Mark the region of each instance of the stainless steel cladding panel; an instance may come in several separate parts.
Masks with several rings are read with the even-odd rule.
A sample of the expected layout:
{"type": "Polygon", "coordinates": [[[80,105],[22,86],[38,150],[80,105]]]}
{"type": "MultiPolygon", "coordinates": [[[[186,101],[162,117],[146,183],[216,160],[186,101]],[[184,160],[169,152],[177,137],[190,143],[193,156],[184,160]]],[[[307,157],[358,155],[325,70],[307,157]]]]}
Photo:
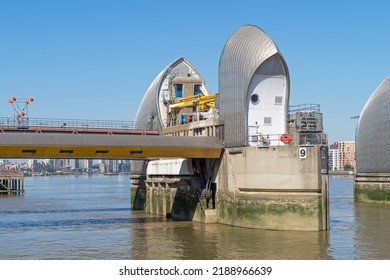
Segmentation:
{"type": "MultiPolygon", "coordinates": [[[[224,122],[225,138],[225,143],[227,147],[244,146],[248,144],[248,89],[252,79],[256,72],[265,61],[273,56],[278,55],[277,61],[281,61],[286,83],[285,109],[286,113],[285,121],[287,127],[287,114],[289,91],[289,78],[287,66],[279,53],[278,48],[267,34],[258,27],[250,25],[246,25],[241,27],[230,37],[225,45],[220,58],[219,65],[219,99],[220,119],[224,122]]],[[[278,69],[274,65],[268,64],[273,68],[278,69]]],[[[263,73],[267,73],[267,69],[263,69],[263,73]]]]}
{"type": "MultiPolygon", "coordinates": [[[[171,63],[162,70],[150,85],[143,98],[136,114],[136,122],[144,124],[146,129],[156,129],[161,131],[164,125],[163,120],[166,116],[166,113],[160,108],[164,106],[162,103],[162,88],[168,79],[172,79],[176,77],[185,77],[187,78],[192,77],[193,79],[200,80],[205,91],[205,94],[208,94],[208,89],[197,69],[187,60],[183,57],[181,57],[171,63]]],[[[144,161],[133,161],[131,165],[131,169],[132,174],[139,174],[144,173],[144,161]]]]}
{"type": "Polygon", "coordinates": [[[135,119],[137,123],[144,123],[145,125],[145,129],[150,129],[148,121],[151,122],[150,117],[157,117],[158,115],[157,100],[158,96],[157,95],[159,87],[161,83],[162,78],[164,75],[166,71],[166,69],[162,70],[159,74],[154,80],[149,87],[144,96],[139,107],[136,115],[136,119],[135,119]]]}
{"type": "Polygon", "coordinates": [[[356,157],[357,173],[386,173],[390,172],[390,76],[383,81],[370,97],[364,107],[360,115],[356,132],[356,157]]]}
{"type": "Polygon", "coordinates": [[[164,125],[161,120],[166,116],[166,112],[161,112],[161,104],[162,94],[161,90],[164,82],[167,82],[167,77],[173,78],[176,77],[191,77],[196,80],[200,81],[206,92],[205,93],[207,96],[208,92],[207,87],[198,71],[190,62],[183,57],[176,60],[163,69],[160,73],[154,80],[147,90],[141,103],[138,109],[136,116],[136,122],[145,123],[146,128],[149,128],[150,124],[150,117],[153,117],[153,120],[156,124],[154,128],[155,129],[161,130],[164,125]]]}

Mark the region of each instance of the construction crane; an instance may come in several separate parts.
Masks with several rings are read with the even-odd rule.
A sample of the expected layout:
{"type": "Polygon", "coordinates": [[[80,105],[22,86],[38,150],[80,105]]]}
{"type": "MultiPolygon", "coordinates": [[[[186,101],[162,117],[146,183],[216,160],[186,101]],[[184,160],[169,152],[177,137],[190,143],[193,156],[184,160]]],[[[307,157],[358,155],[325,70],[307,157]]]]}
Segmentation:
{"type": "MultiPolygon", "coordinates": [[[[211,108],[215,108],[215,100],[219,93],[209,95],[205,95],[202,93],[198,93],[200,94],[179,98],[175,98],[173,104],[168,104],[167,111],[168,109],[168,119],[169,119],[168,123],[171,123],[172,119],[174,121],[173,125],[177,122],[177,118],[179,115],[181,110],[188,108],[192,108],[196,115],[196,120],[200,119],[199,115],[202,112],[208,111],[211,108]]],[[[186,114],[186,116],[190,116],[190,114],[186,114]]]]}

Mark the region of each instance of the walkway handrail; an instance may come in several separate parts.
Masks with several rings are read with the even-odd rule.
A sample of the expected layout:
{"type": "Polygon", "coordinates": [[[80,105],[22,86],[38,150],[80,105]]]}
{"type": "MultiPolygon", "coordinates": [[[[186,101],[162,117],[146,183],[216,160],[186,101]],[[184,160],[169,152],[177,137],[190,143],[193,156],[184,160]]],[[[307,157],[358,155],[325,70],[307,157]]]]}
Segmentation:
{"type": "MultiPolygon", "coordinates": [[[[252,144],[256,143],[257,147],[262,147],[277,146],[286,145],[281,140],[281,136],[284,134],[268,134],[259,132],[257,133],[249,134],[248,143],[252,144]]],[[[328,144],[328,138],[326,133],[320,132],[322,133],[292,133],[291,135],[294,142],[292,142],[299,145],[316,144],[328,144]]]]}
{"type": "Polygon", "coordinates": [[[20,177],[18,176],[23,176],[23,171],[19,170],[11,170],[4,169],[0,170],[0,176],[5,177],[16,177],[14,176],[20,177]]]}
{"type": "Polygon", "coordinates": [[[7,127],[39,127],[62,128],[91,128],[114,129],[122,129],[126,130],[141,129],[147,130],[147,124],[139,122],[131,121],[103,120],[76,119],[66,119],[44,118],[27,118],[23,120],[23,123],[18,122],[18,120],[13,117],[0,117],[0,126],[7,127]]]}
{"type": "Polygon", "coordinates": [[[317,104],[308,103],[306,104],[295,105],[289,106],[289,114],[297,112],[320,112],[320,106],[321,105],[317,104]]]}

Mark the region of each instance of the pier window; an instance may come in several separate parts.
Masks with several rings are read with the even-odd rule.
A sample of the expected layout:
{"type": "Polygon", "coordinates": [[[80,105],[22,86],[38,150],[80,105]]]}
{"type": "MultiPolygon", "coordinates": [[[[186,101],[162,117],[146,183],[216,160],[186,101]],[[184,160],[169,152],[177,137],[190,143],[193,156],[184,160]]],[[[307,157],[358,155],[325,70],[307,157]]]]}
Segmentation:
{"type": "Polygon", "coordinates": [[[276,105],[283,105],[283,96],[275,96],[274,103],[276,105]]]}
{"type": "Polygon", "coordinates": [[[263,125],[270,126],[272,125],[272,118],[270,117],[264,117],[264,120],[263,125]]]}
{"type": "Polygon", "coordinates": [[[201,85],[195,84],[194,87],[194,95],[197,95],[201,93],[201,85]]]}
{"type": "Polygon", "coordinates": [[[183,97],[183,84],[176,84],[174,85],[175,87],[175,94],[177,98],[179,98],[183,97]]]}

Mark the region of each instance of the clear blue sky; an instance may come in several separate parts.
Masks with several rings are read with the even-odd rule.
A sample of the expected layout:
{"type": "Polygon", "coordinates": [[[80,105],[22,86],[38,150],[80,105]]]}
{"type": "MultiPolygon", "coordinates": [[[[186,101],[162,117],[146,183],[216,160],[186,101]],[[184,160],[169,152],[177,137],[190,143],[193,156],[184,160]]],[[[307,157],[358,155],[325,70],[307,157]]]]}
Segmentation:
{"type": "Polygon", "coordinates": [[[351,116],[359,115],[368,98],[379,84],[390,74],[390,4],[386,1],[298,1],[263,1],[259,0],[221,1],[193,1],[57,0],[0,0],[0,116],[13,116],[13,109],[7,102],[10,96],[24,97],[35,96],[35,101],[29,108],[30,117],[75,118],[122,120],[134,120],[138,106],[147,88],[158,73],[169,63],[181,56],[186,57],[201,73],[212,92],[218,92],[218,62],[223,46],[231,34],[243,24],[257,25],[268,33],[278,46],[287,62],[291,77],[291,91],[290,106],[305,103],[319,103],[324,116],[324,125],[331,141],[354,140],[356,122],[351,116]]]}

